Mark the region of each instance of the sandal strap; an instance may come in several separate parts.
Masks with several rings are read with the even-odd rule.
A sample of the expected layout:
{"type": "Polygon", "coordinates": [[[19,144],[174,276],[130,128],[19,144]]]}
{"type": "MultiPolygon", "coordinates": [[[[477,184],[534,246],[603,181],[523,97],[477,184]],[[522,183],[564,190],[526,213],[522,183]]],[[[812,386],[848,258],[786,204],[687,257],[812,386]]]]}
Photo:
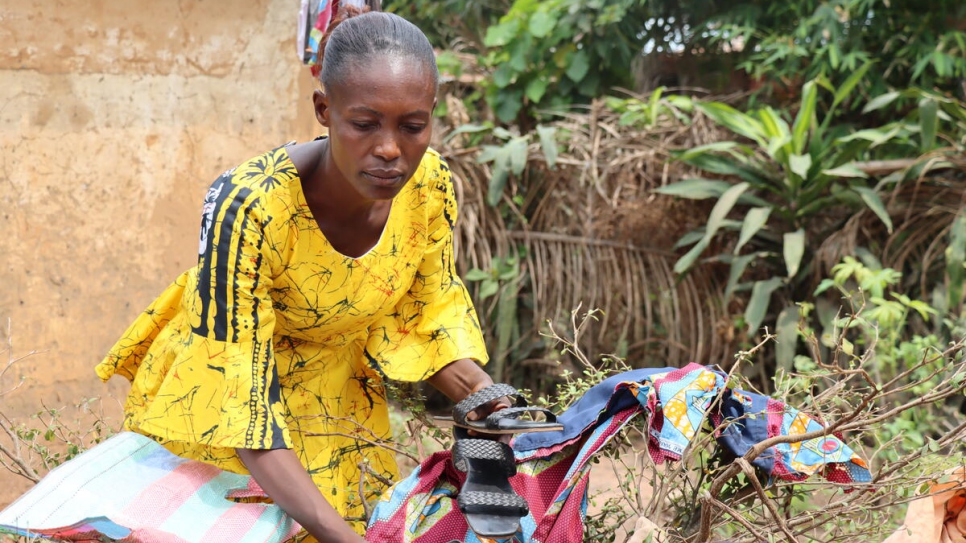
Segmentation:
{"type": "Polygon", "coordinates": [[[487,471],[494,469],[501,470],[508,478],[516,474],[516,464],[512,450],[506,443],[485,439],[462,439],[455,442],[452,454],[454,466],[460,471],[465,473],[469,470],[468,460],[475,460],[485,461],[489,464],[487,471]]]}
{"type": "Polygon", "coordinates": [[[502,419],[513,418],[519,418],[521,415],[529,413],[544,413],[547,423],[556,423],[556,415],[548,409],[537,407],[528,407],[512,407],[493,412],[485,420],[487,428],[495,428],[499,426],[498,421],[502,419]]]}
{"type": "Polygon", "coordinates": [[[461,492],[456,499],[461,511],[465,514],[479,514],[510,515],[522,517],[529,513],[528,503],[521,497],[514,493],[501,493],[485,491],[461,492]]]}
{"type": "Polygon", "coordinates": [[[525,400],[514,387],[504,383],[497,383],[471,394],[458,403],[453,410],[453,417],[454,421],[460,424],[465,424],[467,415],[474,410],[487,403],[505,396],[516,397],[515,407],[523,407],[527,405],[525,400]]]}

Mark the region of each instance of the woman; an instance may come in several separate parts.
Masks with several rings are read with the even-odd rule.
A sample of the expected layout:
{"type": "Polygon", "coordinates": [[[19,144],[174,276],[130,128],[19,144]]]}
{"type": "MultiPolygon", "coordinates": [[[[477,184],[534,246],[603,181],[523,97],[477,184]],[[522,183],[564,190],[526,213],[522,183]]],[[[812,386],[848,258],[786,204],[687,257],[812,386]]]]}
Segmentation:
{"type": "Polygon", "coordinates": [[[455,401],[493,383],[477,364],[487,361],[476,314],[453,266],[453,228],[457,210],[448,167],[428,146],[439,78],[429,41],[415,26],[389,13],[367,13],[344,20],[329,36],[321,68],[322,89],[313,95],[316,116],[329,137],[270,151],[224,173],[210,188],[204,203],[198,265],[182,275],[139,317],[96,370],[103,380],[119,373],[133,382],[126,404],[125,428],[154,437],[174,453],[252,475],[263,491],[320,542],[361,541],[362,523],[342,520],[362,517],[361,501],[382,489],[373,484],[359,497],[360,466],[384,478],[397,477],[393,454],[375,443],[390,437],[383,380],[427,381],[455,401]]]}

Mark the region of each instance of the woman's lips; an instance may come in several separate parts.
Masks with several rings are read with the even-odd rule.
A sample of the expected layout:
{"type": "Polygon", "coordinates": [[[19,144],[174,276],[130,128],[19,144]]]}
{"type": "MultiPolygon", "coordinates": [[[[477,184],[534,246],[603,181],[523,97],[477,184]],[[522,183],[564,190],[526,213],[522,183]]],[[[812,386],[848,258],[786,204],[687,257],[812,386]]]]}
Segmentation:
{"type": "Polygon", "coordinates": [[[369,179],[377,184],[384,185],[391,185],[396,184],[402,181],[404,176],[403,172],[396,170],[367,170],[362,173],[369,179]]]}

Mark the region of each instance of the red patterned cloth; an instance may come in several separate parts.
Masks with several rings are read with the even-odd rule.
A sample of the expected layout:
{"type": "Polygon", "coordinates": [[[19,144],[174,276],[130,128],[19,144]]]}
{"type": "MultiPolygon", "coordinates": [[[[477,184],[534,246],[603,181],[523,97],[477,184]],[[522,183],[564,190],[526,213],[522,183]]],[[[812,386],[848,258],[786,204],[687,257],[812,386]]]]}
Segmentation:
{"type": "MultiPolygon", "coordinates": [[[[817,421],[784,404],[762,396],[726,388],[723,372],[691,363],[684,368],[641,369],[616,375],[593,387],[558,419],[565,427],[561,432],[523,434],[513,443],[518,473],[509,480],[515,491],[529,503],[530,513],[523,518],[517,535],[503,541],[514,543],[582,543],[591,458],[631,419],[641,412],[648,414],[649,452],[656,463],[678,460],[697,432],[706,430],[709,416],[717,425],[731,421],[716,437],[720,445],[739,457],[753,445],[771,436],[799,434],[822,427],[817,421]]],[[[370,520],[366,539],[373,543],[448,543],[455,540],[471,543],[482,542],[469,528],[455,501],[465,477],[453,467],[449,451],[433,455],[383,497],[370,520]]],[[[863,482],[872,479],[863,461],[836,436],[827,436],[803,442],[779,445],[769,449],[752,463],[769,474],[782,479],[802,479],[819,472],[833,482],[863,482]]]]}

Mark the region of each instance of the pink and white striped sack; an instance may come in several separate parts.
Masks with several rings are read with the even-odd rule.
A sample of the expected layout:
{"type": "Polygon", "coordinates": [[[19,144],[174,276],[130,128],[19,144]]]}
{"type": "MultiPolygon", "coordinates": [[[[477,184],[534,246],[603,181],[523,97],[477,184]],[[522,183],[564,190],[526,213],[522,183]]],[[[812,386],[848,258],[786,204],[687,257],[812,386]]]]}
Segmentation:
{"type": "Polygon", "coordinates": [[[301,528],[277,506],[264,503],[243,503],[232,500],[264,495],[248,476],[226,472],[201,462],[177,457],[146,436],[124,431],[53,470],[28,492],[0,513],[0,532],[72,541],[102,541],[103,535],[115,541],[146,543],[273,543],[287,541],[301,528]]]}

